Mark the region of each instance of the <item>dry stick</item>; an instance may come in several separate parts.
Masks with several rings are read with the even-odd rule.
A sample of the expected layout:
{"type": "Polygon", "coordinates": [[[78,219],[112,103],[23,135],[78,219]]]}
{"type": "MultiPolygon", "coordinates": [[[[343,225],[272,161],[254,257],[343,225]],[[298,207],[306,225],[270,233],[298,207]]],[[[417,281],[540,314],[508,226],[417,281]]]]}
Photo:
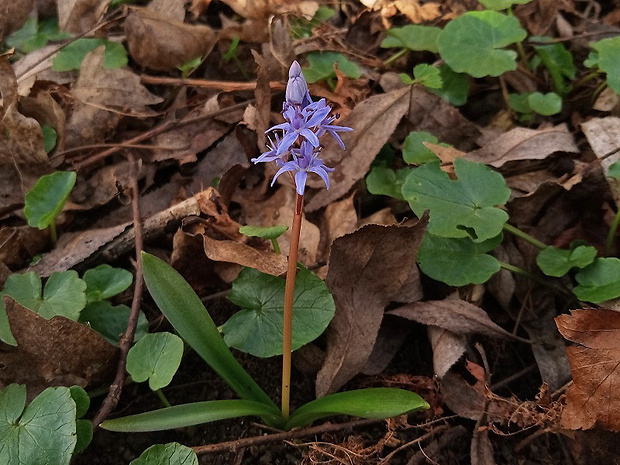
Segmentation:
{"type": "Polygon", "coordinates": [[[141,219],[138,182],[138,167],[134,155],[129,151],[127,157],[129,162],[131,173],[132,207],[135,236],[136,262],[136,271],[135,284],[131,310],[126,332],[122,337],[120,343],[120,355],[114,382],[110,386],[109,392],[93,420],[93,427],[97,428],[100,423],[106,419],[109,414],[116,406],[119,400],[125,380],[126,365],[127,355],[133,341],[137,325],[141,300],[143,292],[143,274],[141,254],[143,247],[143,235],[141,219]]]}
{"type": "Polygon", "coordinates": [[[220,452],[230,450],[234,450],[245,447],[260,445],[272,442],[290,439],[300,438],[308,436],[339,431],[346,429],[378,423],[384,421],[379,419],[363,419],[344,423],[334,424],[329,423],[313,427],[266,435],[257,436],[219,443],[192,447],[196,454],[202,454],[220,452]]]}
{"type": "MultiPolygon", "coordinates": [[[[140,78],[143,83],[159,85],[184,85],[192,87],[220,90],[227,92],[236,91],[251,91],[255,90],[257,83],[253,82],[218,81],[210,80],[187,78],[175,78],[146,75],[141,75],[140,78]]],[[[271,81],[269,84],[270,88],[278,90],[285,90],[285,85],[280,81],[271,81]]]]}
{"type": "Polygon", "coordinates": [[[302,219],[304,197],[296,192],[296,202],[292,226],[285,288],[284,307],[283,342],[282,394],[282,414],[287,420],[289,416],[290,398],[291,358],[293,305],[294,295],[295,280],[297,269],[297,260],[302,219]]]}

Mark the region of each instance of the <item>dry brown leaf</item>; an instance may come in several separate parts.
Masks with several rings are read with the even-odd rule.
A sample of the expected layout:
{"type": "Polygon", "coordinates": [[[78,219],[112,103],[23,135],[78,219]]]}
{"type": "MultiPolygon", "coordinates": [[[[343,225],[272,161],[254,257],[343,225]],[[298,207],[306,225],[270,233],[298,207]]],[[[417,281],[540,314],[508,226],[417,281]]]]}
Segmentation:
{"type": "Polygon", "coordinates": [[[336,171],[331,175],[331,185],[329,190],[321,190],[307,203],[306,211],[313,211],[327,205],[347,193],[353,185],[367,173],[373,160],[383,145],[387,142],[399,122],[409,107],[409,100],[410,88],[404,88],[384,94],[373,96],[356,106],[349,116],[337,124],[352,127],[354,131],[342,134],[342,138],[347,148],[345,153],[333,138],[326,139],[322,156],[328,166],[334,167],[336,171]]]}
{"type": "Polygon", "coordinates": [[[571,314],[558,316],[555,321],[560,332],[565,338],[579,345],[566,348],[574,383],[566,391],[566,407],[562,415],[562,426],[569,429],[590,429],[596,427],[614,431],[620,431],[620,394],[617,388],[620,378],[620,313],[614,311],[601,309],[571,310],[571,314]]]}
{"type": "Polygon", "coordinates": [[[610,156],[608,155],[620,148],[620,117],[608,116],[603,118],[593,118],[581,124],[581,128],[588,141],[595,155],[599,158],[605,157],[601,162],[606,171],[611,164],[620,159],[620,153],[616,153],[610,156]]]}
{"type": "Polygon", "coordinates": [[[488,429],[480,429],[475,431],[472,439],[470,451],[471,459],[471,465],[496,465],[496,460],[495,462],[493,447],[489,437],[489,433],[488,429]]]}
{"type": "MultiPolygon", "coordinates": [[[[133,8],[125,21],[125,30],[130,54],[139,65],[149,68],[162,71],[170,71],[191,60],[205,55],[214,46],[216,39],[216,33],[208,26],[184,24],[182,19],[174,18],[174,11],[154,11],[150,9],[133,8]]],[[[181,7],[183,2],[177,2],[181,7]]]]}
{"type": "Polygon", "coordinates": [[[390,311],[389,314],[395,315],[428,325],[432,325],[449,330],[457,334],[483,334],[491,337],[510,338],[510,334],[492,321],[484,310],[468,302],[457,299],[447,299],[443,300],[418,302],[405,305],[390,311]]]}
{"type": "Polygon", "coordinates": [[[417,252],[428,221],[423,218],[414,227],[368,225],[352,233],[336,239],[332,245],[326,282],[334,297],[336,305],[336,314],[327,331],[327,348],[325,362],[317,376],[316,391],[319,397],[337,390],[355,375],[362,371],[373,349],[384,313],[385,307],[414,274],[419,280],[419,273],[416,263],[417,252]]]}
{"type": "Polygon", "coordinates": [[[29,14],[32,10],[34,5],[34,0],[11,0],[1,2],[0,7],[0,43],[3,43],[5,38],[21,27],[27,19],[29,14]]]}
{"type": "Polygon", "coordinates": [[[5,295],[3,299],[12,332],[17,342],[19,350],[29,362],[23,369],[36,371],[51,385],[78,385],[84,387],[101,382],[114,373],[118,349],[89,327],[58,315],[48,320],[23,306],[10,297],[5,295]]]}
{"type": "Polygon", "coordinates": [[[468,153],[465,158],[469,160],[487,164],[497,168],[503,166],[506,162],[521,160],[535,160],[544,159],[554,153],[560,152],[575,153],[580,153],[565,123],[551,128],[543,129],[515,128],[502,135],[486,144],[481,149],[468,153]]]}
{"type": "Polygon", "coordinates": [[[59,26],[62,31],[77,34],[81,34],[86,32],[96,25],[105,12],[111,0],[57,0],[58,10],[59,26]]]}
{"type": "Polygon", "coordinates": [[[358,222],[357,213],[353,201],[354,196],[352,195],[344,199],[333,203],[327,206],[323,215],[321,243],[321,257],[328,257],[330,246],[336,238],[352,232],[358,227],[358,222]]]}
{"type": "MultiPolygon", "coordinates": [[[[64,112],[59,104],[53,99],[49,93],[45,92],[39,92],[35,98],[29,97],[23,97],[20,99],[19,106],[21,113],[28,117],[34,118],[41,126],[46,125],[53,127],[56,132],[57,137],[56,144],[53,149],[49,154],[53,158],[54,154],[63,150],[64,146],[66,118],[64,112]]],[[[55,165],[63,160],[54,160],[55,165]]]]}
{"type": "Polygon", "coordinates": [[[427,329],[433,352],[433,366],[435,374],[441,379],[454,364],[460,360],[467,350],[467,344],[466,337],[461,334],[456,334],[448,330],[430,325],[427,329]]]}
{"type": "Polygon", "coordinates": [[[412,328],[408,325],[403,325],[401,321],[397,318],[388,318],[383,319],[372,351],[365,363],[362,373],[366,375],[378,375],[383,372],[391,361],[401,348],[412,328]]]}
{"type": "Polygon", "coordinates": [[[8,266],[20,268],[37,254],[43,252],[49,245],[49,232],[26,226],[19,227],[2,227],[0,230],[0,261],[8,266]]]}
{"type": "Polygon", "coordinates": [[[73,147],[89,143],[100,142],[109,131],[115,128],[123,115],[128,115],[137,117],[152,116],[154,112],[146,106],[162,102],[161,98],[152,94],[141,84],[139,76],[128,69],[107,69],[103,68],[104,52],[104,47],[100,47],[87,55],[82,63],[79,77],[72,90],[72,95],[78,101],[69,119],[67,127],[67,147],[73,147]]]}

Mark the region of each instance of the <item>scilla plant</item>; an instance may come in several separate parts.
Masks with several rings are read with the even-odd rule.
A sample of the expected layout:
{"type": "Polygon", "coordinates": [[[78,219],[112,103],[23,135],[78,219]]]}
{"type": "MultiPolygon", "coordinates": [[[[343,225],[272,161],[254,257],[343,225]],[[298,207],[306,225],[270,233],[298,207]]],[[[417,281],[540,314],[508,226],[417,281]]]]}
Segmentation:
{"type": "Polygon", "coordinates": [[[331,108],[323,99],[313,102],[299,64],[295,61],[290,68],[283,113],[286,122],[275,126],[268,131],[274,133],[268,151],[257,158],[253,162],[275,162],[279,169],[272,183],[283,173],[288,172],[295,185],[296,203],[292,227],[284,301],[282,392],[282,404],[280,410],[270,397],[244,369],[234,357],[199,298],[180,274],[160,259],[146,253],[142,255],[145,282],[154,300],[178,333],[238,395],[241,399],[207,401],[180,405],[103,422],[100,427],[113,431],[126,432],[156,431],[245,416],[259,416],[266,425],[286,430],[303,426],[323,417],[344,414],[367,418],[386,418],[428,408],[428,404],[418,395],[406,390],[390,388],[371,388],[332,394],[307,403],[290,413],[289,404],[290,395],[292,320],[295,297],[295,279],[297,272],[297,256],[303,211],[304,193],[308,173],[316,173],[329,188],[328,172],[334,170],[325,166],[319,156],[321,148],[319,138],[328,132],[345,148],[337,132],[352,130],[332,124],[337,117],[330,115],[331,108]]]}

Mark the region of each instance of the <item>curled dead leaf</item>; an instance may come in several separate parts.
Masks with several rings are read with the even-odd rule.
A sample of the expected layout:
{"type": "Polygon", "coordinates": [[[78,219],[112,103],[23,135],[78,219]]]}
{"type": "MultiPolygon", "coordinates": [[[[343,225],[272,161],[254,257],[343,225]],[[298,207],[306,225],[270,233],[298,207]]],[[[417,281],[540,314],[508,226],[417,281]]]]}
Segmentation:
{"type": "Polygon", "coordinates": [[[86,32],[94,26],[101,19],[111,0],[57,0],[58,12],[59,26],[62,31],[69,32],[76,34],[81,34],[86,32]]]}

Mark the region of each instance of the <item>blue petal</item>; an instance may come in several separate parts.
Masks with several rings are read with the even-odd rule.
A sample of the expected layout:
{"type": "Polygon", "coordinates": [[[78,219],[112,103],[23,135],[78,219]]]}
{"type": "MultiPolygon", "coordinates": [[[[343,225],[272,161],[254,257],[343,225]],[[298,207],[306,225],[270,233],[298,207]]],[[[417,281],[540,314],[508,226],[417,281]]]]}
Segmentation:
{"type": "Polygon", "coordinates": [[[299,131],[299,134],[305,138],[312,146],[317,147],[320,145],[319,139],[318,138],[314,132],[309,129],[306,128],[299,131]]]}
{"type": "Polygon", "coordinates": [[[327,190],[329,190],[329,179],[326,171],[323,166],[319,167],[313,167],[307,170],[318,175],[319,175],[326,185],[327,190]]]}
{"type": "Polygon", "coordinates": [[[284,164],[278,171],[275,175],[271,183],[271,187],[275,184],[276,180],[282,173],[290,171],[295,171],[297,168],[294,162],[291,161],[284,164]]]}
{"type": "Polygon", "coordinates": [[[295,174],[295,178],[296,190],[299,195],[304,195],[305,188],[307,177],[307,172],[305,171],[299,171],[295,174]]]}

